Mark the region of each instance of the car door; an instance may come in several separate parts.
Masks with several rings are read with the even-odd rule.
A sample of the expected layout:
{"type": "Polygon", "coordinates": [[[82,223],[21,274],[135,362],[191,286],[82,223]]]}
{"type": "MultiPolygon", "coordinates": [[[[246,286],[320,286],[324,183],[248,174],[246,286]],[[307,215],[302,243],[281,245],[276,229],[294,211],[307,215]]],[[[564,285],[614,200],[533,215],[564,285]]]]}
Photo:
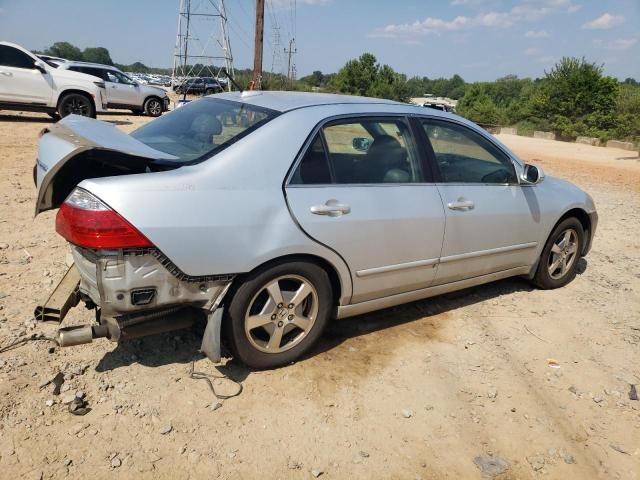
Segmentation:
{"type": "Polygon", "coordinates": [[[44,73],[35,67],[35,62],[34,58],[17,48],[7,45],[0,45],[0,101],[11,103],[40,104],[47,104],[50,99],[52,90],[50,74],[44,73]]]}
{"type": "Polygon", "coordinates": [[[432,118],[421,118],[422,134],[432,161],[438,189],[445,207],[446,222],[442,252],[434,284],[442,284],[533,264],[539,235],[540,221],[540,210],[535,195],[535,186],[520,186],[512,160],[506,152],[486,135],[458,122],[432,118]]]}
{"type": "Polygon", "coordinates": [[[313,134],[286,185],[286,195],[290,210],[301,227],[310,237],[337,252],[350,268],[353,286],[351,304],[428,287],[433,281],[441,248],[444,229],[444,214],[442,202],[429,174],[422,163],[407,118],[394,116],[345,118],[332,121],[324,125],[313,134]]]}
{"type": "Polygon", "coordinates": [[[109,104],[124,106],[141,106],[142,103],[139,97],[139,89],[137,83],[125,75],[117,71],[111,70],[106,70],[106,76],[107,78],[105,82],[109,104]]]}

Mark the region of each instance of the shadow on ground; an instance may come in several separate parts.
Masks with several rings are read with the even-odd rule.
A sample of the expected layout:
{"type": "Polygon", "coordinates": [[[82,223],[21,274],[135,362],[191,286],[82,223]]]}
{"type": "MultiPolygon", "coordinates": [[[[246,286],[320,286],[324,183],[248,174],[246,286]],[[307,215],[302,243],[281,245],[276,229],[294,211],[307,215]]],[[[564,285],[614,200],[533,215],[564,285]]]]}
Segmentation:
{"type": "Polygon", "coordinates": [[[48,124],[55,123],[55,120],[49,117],[45,117],[29,116],[20,115],[0,114],[0,122],[21,122],[42,123],[46,123],[48,124]]]}
{"type": "MultiPolygon", "coordinates": [[[[534,287],[523,278],[511,278],[496,282],[371,313],[343,320],[331,322],[321,340],[303,359],[304,360],[331,350],[349,339],[401,326],[417,320],[446,313],[456,309],[520,291],[531,291],[534,287]]],[[[188,329],[151,336],[118,344],[114,350],[105,354],[96,367],[97,371],[102,372],[128,366],[134,363],[152,367],[178,363],[185,364],[205,358],[199,351],[204,325],[200,324],[188,329]]],[[[223,374],[236,381],[241,382],[252,372],[233,358],[223,366],[215,367],[223,374]]],[[[581,259],[577,269],[580,274],[586,270],[586,261],[581,259]]]]}

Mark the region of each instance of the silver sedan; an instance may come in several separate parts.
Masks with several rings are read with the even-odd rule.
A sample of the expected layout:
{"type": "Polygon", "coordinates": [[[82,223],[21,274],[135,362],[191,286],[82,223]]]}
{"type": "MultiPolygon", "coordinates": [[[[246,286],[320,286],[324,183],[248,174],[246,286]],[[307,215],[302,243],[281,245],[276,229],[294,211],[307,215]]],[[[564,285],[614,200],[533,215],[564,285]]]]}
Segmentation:
{"type": "MultiPolygon", "coordinates": [[[[284,92],[249,92],[214,95],[191,103],[128,134],[100,121],[72,116],[50,127],[42,136],[34,174],[38,190],[36,213],[59,207],[55,228],[69,243],[76,264],[51,298],[67,298],[58,320],[70,306],[81,301],[99,312],[95,324],[60,329],[60,344],[73,346],[103,336],[115,341],[185,327],[201,318],[207,321],[201,349],[213,360],[219,360],[221,336],[239,359],[254,368],[274,368],[298,359],[318,340],[328,322],[513,276],[525,276],[540,288],[561,288],[575,277],[579,259],[590,250],[598,219],[592,197],[567,181],[545,176],[539,167],[526,164],[485,130],[453,114],[372,98],[284,92]]],[[[44,305],[39,312],[55,311],[55,305],[44,305]]]]}

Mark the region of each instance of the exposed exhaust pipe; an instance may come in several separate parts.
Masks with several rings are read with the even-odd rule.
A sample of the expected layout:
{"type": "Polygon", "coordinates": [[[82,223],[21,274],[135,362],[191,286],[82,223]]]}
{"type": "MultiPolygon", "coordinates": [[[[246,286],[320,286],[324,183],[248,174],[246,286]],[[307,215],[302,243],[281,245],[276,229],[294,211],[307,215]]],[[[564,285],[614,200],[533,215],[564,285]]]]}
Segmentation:
{"type": "Polygon", "coordinates": [[[78,326],[65,327],[58,330],[58,344],[62,347],[73,346],[82,344],[91,343],[94,338],[104,338],[109,336],[107,325],[98,325],[94,326],[88,325],[80,325],[78,326]]]}
{"type": "Polygon", "coordinates": [[[204,318],[204,312],[195,308],[183,307],[175,307],[170,309],[134,314],[128,314],[120,317],[104,319],[100,325],[84,325],[61,328],[58,332],[58,342],[61,347],[91,343],[94,338],[108,338],[113,341],[126,340],[190,327],[196,320],[204,318]]]}

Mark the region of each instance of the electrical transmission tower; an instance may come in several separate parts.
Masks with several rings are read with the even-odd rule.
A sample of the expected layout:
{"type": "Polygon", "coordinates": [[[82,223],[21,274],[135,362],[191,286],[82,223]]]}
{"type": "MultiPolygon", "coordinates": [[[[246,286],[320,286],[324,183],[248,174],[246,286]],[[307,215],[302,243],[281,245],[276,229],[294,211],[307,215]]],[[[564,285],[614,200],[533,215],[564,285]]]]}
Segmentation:
{"type": "Polygon", "coordinates": [[[271,70],[270,70],[272,74],[282,74],[283,67],[283,63],[281,41],[281,37],[280,28],[276,23],[273,27],[272,44],[272,61],[271,70]]]}
{"type": "MultiPolygon", "coordinates": [[[[180,0],[177,35],[174,52],[172,75],[172,84],[175,84],[177,77],[200,76],[219,76],[221,68],[224,67],[230,76],[234,77],[233,57],[227,27],[227,18],[224,0],[180,0]]],[[[231,89],[231,82],[228,82],[228,88],[231,89]]]]}

